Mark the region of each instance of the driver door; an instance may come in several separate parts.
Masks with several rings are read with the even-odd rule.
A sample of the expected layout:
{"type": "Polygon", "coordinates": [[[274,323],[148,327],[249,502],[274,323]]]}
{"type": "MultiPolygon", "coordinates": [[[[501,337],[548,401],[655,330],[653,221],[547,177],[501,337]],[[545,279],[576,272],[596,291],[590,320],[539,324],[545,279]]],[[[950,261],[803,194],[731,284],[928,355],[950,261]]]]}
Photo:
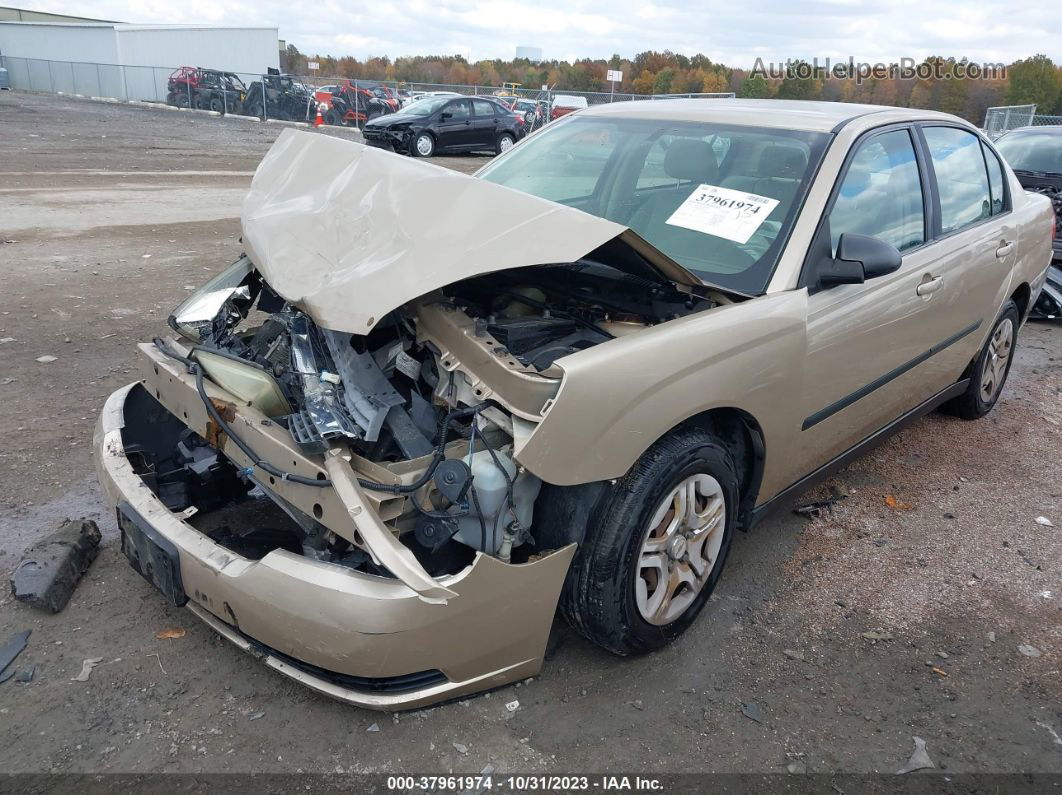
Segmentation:
{"type": "Polygon", "coordinates": [[[470,101],[466,99],[460,99],[449,102],[440,110],[439,119],[435,126],[438,139],[438,146],[440,150],[460,149],[469,147],[473,138],[470,101]]]}
{"type": "Polygon", "coordinates": [[[875,237],[895,246],[902,253],[902,266],[895,272],[859,283],[819,289],[813,275],[809,287],[806,361],[800,413],[802,420],[794,448],[793,479],[819,468],[939,391],[940,386],[928,384],[920,367],[928,351],[947,342],[931,318],[938,309],[935,293],[921,286],[938,255],[930,239],[929,206],[923,186],[924,165],[911,128],[900,125],[862,139],[849,161],[820,233],[831,254],[835,254],[840,235],[847,232],[875,237]]]}

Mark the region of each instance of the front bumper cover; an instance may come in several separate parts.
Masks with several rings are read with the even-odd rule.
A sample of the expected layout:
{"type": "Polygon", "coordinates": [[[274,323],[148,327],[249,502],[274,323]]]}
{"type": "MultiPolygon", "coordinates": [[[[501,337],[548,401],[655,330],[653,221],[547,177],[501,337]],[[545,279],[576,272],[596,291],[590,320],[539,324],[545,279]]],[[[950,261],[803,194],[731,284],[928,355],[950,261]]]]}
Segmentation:
{"type": "Polygon", "coordinates": [[[429,600],[398,579],[377,577],[276,549],[258,561],[245,559],[222,547],[167,509],[137,474],[125,453],[122,436],[126,399],[132,389],[147,388],[166,404],[163,388],[177,388],[165,372],[158,380],[126,386],[110,396],[98,421],[94,441],[97,471],[107,501],[112,507],[124,502],[176,549],[188,608],[234,644],[264,660],[270,667],[322,693],[359,706],[378,709],[409,709],[506,684],[539,672],[560,589],[576,547],[571,545],[521,565],[510,565],[481,554],[462,572],[438,578],[439,587],[455,594],[444,603],[429,600]]]}

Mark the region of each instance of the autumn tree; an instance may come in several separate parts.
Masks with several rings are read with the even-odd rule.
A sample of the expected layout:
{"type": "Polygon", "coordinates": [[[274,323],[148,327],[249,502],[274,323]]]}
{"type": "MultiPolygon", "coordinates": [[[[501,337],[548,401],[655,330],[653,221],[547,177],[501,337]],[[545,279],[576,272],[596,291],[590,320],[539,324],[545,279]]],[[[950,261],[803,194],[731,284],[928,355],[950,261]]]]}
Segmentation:
{"type": "Polygon", "coordinates": [[[1017,61],[1008,68],[1009,85],[1007,93],[1008,104],[1035,104],[1040,113],[1051,113],[1058,103],[1062,89],[1058,70],[1050,58],[1042,54],[1037,54],[1027,59],[1017,61]]]}

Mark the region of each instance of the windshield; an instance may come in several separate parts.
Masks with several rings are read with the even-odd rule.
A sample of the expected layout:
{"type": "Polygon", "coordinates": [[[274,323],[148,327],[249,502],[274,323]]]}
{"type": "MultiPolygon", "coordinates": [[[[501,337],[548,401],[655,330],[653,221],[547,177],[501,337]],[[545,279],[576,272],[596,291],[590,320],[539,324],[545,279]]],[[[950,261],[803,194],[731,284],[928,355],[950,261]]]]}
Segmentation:
{"type": "Polygon", "coordinates": [[[829,134],[704,123],[574,116],[545,129],[482,170],[477,176],[492,182],[548,199],[630,227],[648,242],[705,281],[745,293],[764,292],[816,167],[829,139],[829,134]]]}
{"type": "Polygon", "coordinates": [[[995,145],[998,151],[1015,170],[1055,173],[1062,173],[1062,135],[1038,133],[1011,133],[997,140],[995,145]]]}
{"type": "Polygon", "coordinates": [[[427,97],[419,99],[400,111],[401,115],[408,115],[425,116],[430,115],[440,109],[440,108],[455,97],[446,96],[433,98],[427,97]]]}

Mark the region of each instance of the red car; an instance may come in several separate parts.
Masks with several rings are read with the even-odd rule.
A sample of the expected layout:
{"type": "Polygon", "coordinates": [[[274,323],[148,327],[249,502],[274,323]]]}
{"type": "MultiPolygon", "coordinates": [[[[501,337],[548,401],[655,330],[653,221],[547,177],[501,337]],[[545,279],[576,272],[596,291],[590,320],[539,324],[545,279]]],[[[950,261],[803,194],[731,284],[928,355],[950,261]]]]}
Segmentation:
{"type": "Polygon", "coordinates": [[[558,94],[554,96],[550,114],[550,119],[555,120],[574,111],[587,108],[588,104],[586,98],[579,96],[558,94]]]}

